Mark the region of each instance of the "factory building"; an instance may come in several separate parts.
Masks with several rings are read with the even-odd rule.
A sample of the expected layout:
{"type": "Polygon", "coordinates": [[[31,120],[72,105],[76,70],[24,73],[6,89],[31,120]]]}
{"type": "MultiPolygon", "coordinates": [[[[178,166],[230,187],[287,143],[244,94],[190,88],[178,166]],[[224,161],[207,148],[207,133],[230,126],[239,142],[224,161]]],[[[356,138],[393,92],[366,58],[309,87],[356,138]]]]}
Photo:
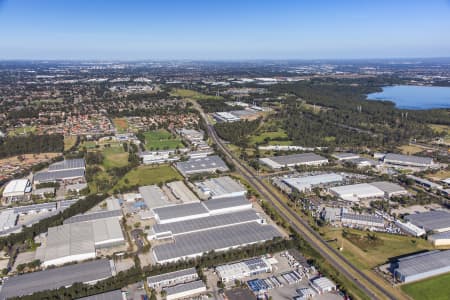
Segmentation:
{"type": "Polygon", "coordinates": [[[121,290],[115,290],[113,291],[107,292],[90,296],[81,298],[77,299],[79,300],[123,300],[124,298],[121,290]]]}
{"type": "Polygon", "coordinates": [[[184,203],[196,202],[200,202],[197,196],[189,189],[183,181],[174,181],[172,182],[166,184],[166,185],[170,190],[171,192],[175,197],[176,198],[184,203]]]}
{"type": "Polygon", "coordinates": [[[242,196],[235,196],[231,197],[214,199],[208,200],[203,202],[204,205],[210,213],[211,215],[215,215],[234,212],[252,209],[252,203],[247,200],[246,197],[241,195],[242,196]]]}
{"type": "Polygon", "coordinates": [[[230,170],[225,163],[220,157],[216,155],[211,155],[213,156],[209,156],[198,158],[191,158],[187,161],[180,162],[176,163],[176,167],[182,175],[186,177],[194,174],[209,173],[213,173],[218,171],[221,172],[226,172],[230,170]]]}
{"type": "Polygon", "coordinates": [[[33,178],[33,182],[35,185],[41,183],[62,181],[77,180],[84,180],[85,168],[85,164],[84,159],[70,159],[54,163],[49,166],[47,171],[42,171],[34,174],[33,178]]]}
{"type": "Polygon", "coordinates": [[[166,293],[166,300],[172,300],[185,298],[200,294],[207,291],[206,286],[201,280],[199,280],[195,281],[189,282],[166,288],[164,290],[166,293]]]}
{"type": "Polygon", "coordinates": [[[407,179],[408,178],[414,181],[415,183],[424,187],[427,189],[432,190],[440,190],[444,187],[442,185],[432,182],[426,179],[421,178],[416,176],[411,175],[407,175],[407,179]]]}
{"type": "Polygon", "coordinates": [[[319,277],[321,278],[316,278],[311,280],[310,282],[311,286],[318,294],[322,294],[331,292],[336,290],[336,284],[332,281],[326,277],[319,277]]]}
{"type": "Polygon", "coordinates": [[[390,198],[396,196],[407,195],[408,193],[406,189],[405,189],[401,186],[397,184],[385,181],[381,181],[377,182],[373,182],[369,184],[373,186],[374,186],[384,192],[386,198],[390,198]]]}
{"type": "Polygon", "coordinates": [[[383,228],[384,226],[384,221],[382,217],[371,215],[358,214],[346,213],[343,212],[341,215],[341,220],[342,224],[346,226],[367,227],[376,227],[383,228]]]}
{"type": "Polygon", "coordinates": [[[244,196],[247,192],[246,188],[242,184],[228,176],[219,177],[210,179],[200,182],[196,182],[195,185],[200,195],[205,199],[209,198],[212,199],[225,198],[239,196],[244,196]]]}
{"type": "Polygon", "coordinates": [[[150,209],[167,206],[171,204],[170,203],[167,198],[163,191],[156,185],[151,185],[149,186],[143,186],[139,187],[139,192],[140,196],[144,201],[144,202],[148,209],[150,209]]]}
{"type": "Polygon", "coordinates": [[[240,119],[241,118],[229,112],[217,112],[213,114],[213,117],[219,122],[225,122],[229,123],[239,121],[240,119]]]}
{"type": "Polygon", "coordinates": [[[263,273],[272,272],[272,267],[268,260],[264,258],[255,258],[236,263],[223,265],[216,267],[216,271],[221,281],[225,283],[231,282],[242,279],[246,277],[254,276],[263,273]]]}
{"type": "Polygon", "coordinates": [[[31,192],[32,188],[30,181],[27,179],[15,179],[17,180],[12,180],[7,183],[3,190],[2,196],[5,203],[10,203],[25,200],[26,194],[31,192]]]}
{"type": "Polygon", "coordinates": [[[369,158],[361,157],[359,158],[345,160],[345,163],[356,166],[358,168],[377,167],[381,166],[379,162],[369,158]]]}
{"type": "Polygon", "coordinates": [[[323,165],[328,163],[328,159],[314,153],[303,153],[301,154],[296,154],[281,156],[276,156],[264,158],[260,158],[260,162],[268,166],[273,169],[280,169],[284,167],[292,167],[304,165],[309,166],[318,166],[323,165]]]}
{"type": "Polygon", "coordinates": [[[9,298],[24,296],[33,294],[40,291],[57,289],[61,287],[68,287],[76,283],[94,284],[99,281],[111,277],[113,274],[110,260],[105,259],[101,259],[92,261],[76,264],[35,272],[28,273],[23,275],[14,276],[4,280],[2,287],[0,290],[0,300],[5,300],[9,298]]]}
{"type": "Polygon", "coordinates": [[[162,288],[179,284],[197,280],[199,277],[197,272],[195,268],[189,268],[172,272],[153,276],[147,277],[147,281],[149,288],[155,289],[162,288]]]}
{"type": "Polygon", "coordinates": [[[153,208],[152,210],[155,216],[156,221],[160,224],[163,224],[177,222],[195,219],[210,216],[209,212],[203,204],[199,202],[195,203],[172,205],[163,207],[153,208]]]}
{"type": "Polygon", "coordinates": [[[428,232],[443,232],[450,231],[450,213],[447,211],[430,211],[428,212],[418,213],[405,216],[405,219],[428,232]]]}
{"type": "Polygon", "coordinates": [[[358,154],[350,153],[333,153],[335,154],[331,155],[339,161],[344,161],[349,160],[361,158],[360,157],[358,154]]]}
{"type": "Polygon", "coordinates": [[[140,151],[139,156],[143,164],[158,164],[176,161],[180,159],[180,157],[175,155],[176,154],[176,150],[163,150],[161,151],[147,151],[141,152],[140,151]]]}
{"type": "Polygon", "coordinates": [[[18,215],[13,209],[8,209],[6,210],[2,210],[0,213],[0,233],[12,228],[15,227],[19,216],[18,215]]]}
{"type": "Polygon", "coordinates": [[[364,199],[381,198],[385,197],[385,192],[374,186],[370,184],[366,183],[362,183],[360,184],[349,185],[330,188],[329,191],[334,195],[343,200],[353,202],[357,202],[364,199]]]}
{"type": "Polygon", "coordinates": [[[419,237],[425,235],[426,233],[427,232],[423,229],[409,222],[403,222],[399,220],[395,220],[395,225],[398,227],[404,232],[413,236],[419,237]]]}
{"type": "Polygon", "coordinates": [[[444,246],[450,246],[450,231],[445,231],[447,232],[442,232],[433,234],[428,236],[427,239],[432,242],[432,243],[435,247],[444,246]]]}
{"type": "Polygon", "coordinates": [[[327,184],[338,183],[344,180],[343,176],[338,174],[332,173],[328,173],[326,174],[322,174],[309,176],[299,177],[295,177],[285,178],[281,180],[291,188],[291,189],[296,190],[299,192],[305,192],[310,190],[315,187],[320,187],[327,184]]]}
{"type": "Polygon", "coordinates": [[[385,164],[396,165],[400,166],[413,167],[429,168],[434,166],[434,162],[432,158],[426,157],[407,155],[389,153],[384,156],[383,160],[385,164]]]}
{"type": "Polygon", "coordinates": [[[407,283],[425,279],[434,276],[450,272],[450,250],[441,251],[435,250],[400,258],[392,262],[390,268],[396,280],[403,283],[407,283]]]}

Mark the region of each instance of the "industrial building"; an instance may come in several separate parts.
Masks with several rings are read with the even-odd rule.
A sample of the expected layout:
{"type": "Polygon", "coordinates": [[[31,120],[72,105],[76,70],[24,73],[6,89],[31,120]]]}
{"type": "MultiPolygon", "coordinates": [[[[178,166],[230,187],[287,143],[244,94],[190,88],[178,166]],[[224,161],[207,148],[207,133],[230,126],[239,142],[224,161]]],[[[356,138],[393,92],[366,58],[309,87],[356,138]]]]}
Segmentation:
{"type": "Polygon", "coordinates": [[[124,298],[121,290],[116,290],[108,292],[85,297],[77,299],[79,300],[123,300],[124,298]]]}
{"type": "Polygon", "coordinates": [[[326,277],[320,277],[318,278],[312,279],[310,282],[311,286],[318,294],[322,294],[334,291],[336,290],[336,283],[335,283],[326,277]]]}
{"type": "Polygon", "coordinates": [[[414,181],[415,183],[424,187],[427,189],[432,190],[439,190],[443,188],[443,186],[439,184],[432,182],[426,179],[421,178],[413,175],[407,175],[407,179],[408,178],[414,181]]]}
{"type": "Polygon", "coordinates": [[[383,218],[375,215],[367,215],[361,214],[345,213],[343,212],[341,215],[341,220],[342,224],[347,226],[366,227],[376,227],[383,228],[384,226],[384,222],[383,218]]]}
{"type": "Polygon", "coordinates": [[[2,232],[12,228],[16,225],[19,215],[12,209],[8,209],[6,210],[2,210],[0,213],[0,232],[2,232]]]}
{"type": "Polygon", "coordinates": [[[174,262],[181,259],[192,258],[199,256],[211,251],[225,251],[229,249],[266,241],[271,240],[276,237],[281,237],[281,235],[275,227],[271,225],[262,225],[255,222],[247,223],[235,225],[198,232],[185,234],[175,237],[174,242],[154,246],[152,250],[156,263],[163,263],[174,262]]]}
{"type": "Polygon", "coordinates": [[[397,259],[392,262],[390,268],[396,280],[403,283],[407,283],[425,279],[434,276],[450,272],[450,250],[441,251],[435,250],[409,256],[397,259]]]}
{"type": "Polygon", "coordinates": [[[159,224],[163,224],[188,220],[209,216],[209,212],[203,204],[199,202],[195,202],[193,203],[181,204],[155,208],[152,209],[156,220],[159,224]]]}
{"type": "Polygon", "coordinates": [[[196,280],[198,281],[194,281],[180,284],[163,289],[166,293],[166,300],[171,300],[184,298],[189,297],[200,294],[207,291],[206,286],[201,280],[196,280]]]}
{"type": "Polygon", "coordinates": [[[113,275],[110,261],[106,259],[102,259],[50,269],[42,271],[34,272],[16,276],[4,280],[2,287],[0,290],[0,300],[5,300],[9,298],[23,296],[32,294],[36,292],[47,290],[57,289],[61,287],[66,287],[78,282],[79,283],[93,284],[99,281],[110,277],[113,275]]]}
{"type": "Polygon", "coordinates": [[[59,162],[54,163],[49,166],[47,171],[36,172],[33,177],[33,182],[35,185],[41,183],[62,181],[77,180],[84,180],[85,170],[85,164],[84,159],[70,159],[59,162]]]}
{"type": "Polygon", "coordinates": [[[353,159],[357,159],[361,157],[357,154],[351,153],[334,153],[332,156],[338,160],[340,161],[344,161],[353,159]]]}
{"type": "Polygon", "coordinates": [[[160,151],[144,151],[139,153],[139,156],[143,164],[158,164],[176,161],[180,159],[180,157],[176,155],[176,150],[162,150],[160,151]]]}
{"type": "Polygon", "coordinates": [[[362,184],[344,185],[346,186],[333,187],[329,189],[332,194],[343,200],[353,202],[357,202],[364,199],[381,198],[385,197],[385,192],[374,186],[370,184],[366,183],[360,183],[362,184]]]}
{"type": "Polygon", "coordinates": [[[406,189],[401,186],[397,184],[385,181],[381,181],[377,182],[371,182],[370,185],[374,186],[384,192],[386,198],[390,198],[396,196],[407,195],[408,193],[406,189]]]}
{"type": "Polygon", "coordinates": [[[292,189],[301,192],[309,191],[315,187],[320,187],[326,184],[338,183],[343,181],[344,179],[343,175],[332,173],[328,173],[324,174],[314,175],[309,176],[285,178],[281,180],[286,184],[292,189]]]}
{"type": "Polygon", "coordinates": [[[147,281],[149,288],[155,289],[158,288],[162,288],[188,282],[197,280],[199,277],[197,272],[195,268],[189,268],[172,272],[153,276],[147,277],[147,281]]]}
{"type": "Polygon", "coordinates": [[[234,197],[221,198],[208,200],[203,202],[204,205],[210,213],[211,215],[215,215],[234,212],[252,209],[252,203],[247,200],[245,196],[232,196],[234,197]]]}
{"type": "Polygon", "coordinates": [[[196,202],[200,202],[197,196],[189,189],[183,181],[174,181],[166,184],[166,185],[170,190],[171,192],[175,197],[176,198],[184,203],[196,202]]]}
{"type": "Polygon", "coordinates": [[[78,169],[85,169],[85,163],[84,159],[80,158],[81,159],[69,159],[58,162],[52,164],[48,166],[48,171],[52,172],[53,171],[69,170],[78,169]]]}
{"type": "Polygon", "coordinates": [[[247,192],[246,188],[242,184],[228,176],[223,176],[221,177],[213,178],[205,180],[200,182],[196,182],[195,185],[200,195],[205,199],[209,198],[212,199],[224,198],[238,196],[244,196],[247,192]]]}
{"type": "Polygon", "coordinates": [[[281,156],[276,156],[264,158],[260,158],[260,162],[268,166],[273,169],[280,169],[284,167],[292,167],[304,165],[309,166],[319,166],[328,163],[328,159],[314,153],[304,153],[300,154],[296,154],[281,156]]]}
{"type": "Polygon", "coordinates": [[[123,218],[122,211],[118,209],[116,210],[101,211],[76,215],[65,220],[64,220],[63,224],[67,224],[92,221],[102,219],[113,218],[115,217],[119,219],[123,218]]]}
{"type": "Polygon", "coordinates": [[[252,276],[257,275],[263,273],[272,272],[272,267],[268,260],[264,258],[255,258],[236,263],[223,265],[216,267],[216,271],[221,281],[225,283],[229,282],[233,282],[235,280],[239,280],[243,278],[252,276]]]}
{"type": "Polygon", "coordinates": [[[358,158],[345,160],[345,163],[356,166],[358,168],[377,167],[381,166],[380,165],[380,162],[376,161],[375,160],[363,157],[358,158]]]}
{"type": "Polygon", "coordinates": [[[394,165],[412,167],[423,167],[427,168],[435,166],[432,158],[426,157],[408,155],[398,154],[389,153],[385,155],[383,159],[384,163],[394,165]]]}
{"type": "Polygon", "coordinates": [[[442,246],[450,246],[450,231],[444,231],[446,232],[441,232],[433,234],[428,236],[427,239],[432,242],[433,245],[437,247],[442,246]]]}
{"type": "Polygon", "coordinates": [[[447,211],[430,211],[428,212],[418,213],[405,216],[405,219],[415,225],[423,229],[428,232],[443,232],[450,231],[450,213],[447,211]]]}
{"type": "Polygon", "coordinates": [[[156,185],[151,185],[149,186],[143,186],[139,187],[139,193],[144,202],[148,209],[151,209],[165,206],[170,205],[170,203],[167,198],[163,191],[156,185]]]}
{"type": "Polygon", "coordinates": [[[176,163],[176,167],[180,172],[184,176],[189,176],[194,174],[209,173],[213,173],[218,171],[223,172],[229,171],[229,169],[225,163],[220,157],[216,155],[211,155],[213,156],[209,156],[198,158],[191,158],[187,161],[180,162],[176,163]]]}
{"type": "Polygon", "coordinates": [[[8,182],[4,188],[3,191],[2,195],[5,202],[6,203],[10,203],[24,200],[26,194],[31,192],[32,188],[30,181],[27,179],[16,179],[8,182]]]}
{"type": "Polygon", "coordinates": [[[219,122],[226,122],[230,123],[231,122],[235,122],[240,120],[240,117],[237,116],[229,112],[217,112],[213,114],[213,117],[219,122]]]}
{"type": "Polygon", "coordinates": [[[398,227],[404,232],[413,236],[419,237],[425,235],[426,233],[427,232],[423,229],[409,222],[403,222],[399,220],[395,220],[395,225],[398,227]]]}

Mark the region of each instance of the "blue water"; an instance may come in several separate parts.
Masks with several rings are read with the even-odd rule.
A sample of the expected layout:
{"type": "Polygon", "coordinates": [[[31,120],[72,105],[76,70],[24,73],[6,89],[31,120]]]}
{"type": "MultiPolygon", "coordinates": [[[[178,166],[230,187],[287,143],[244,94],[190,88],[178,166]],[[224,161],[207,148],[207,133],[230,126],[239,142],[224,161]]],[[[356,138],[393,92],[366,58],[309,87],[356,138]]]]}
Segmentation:
{"type": "Polygon", "coordinates": [[[450,87],[419,86],[400,85],[396,86],[391,86],[383,87],[383,92],[372,93],[367,96],[368,100],[388,100],[394,102],[398,108],[405,109],[413,109],[417,110],[422,109],[445,108],[450,108],[450,87]]]}

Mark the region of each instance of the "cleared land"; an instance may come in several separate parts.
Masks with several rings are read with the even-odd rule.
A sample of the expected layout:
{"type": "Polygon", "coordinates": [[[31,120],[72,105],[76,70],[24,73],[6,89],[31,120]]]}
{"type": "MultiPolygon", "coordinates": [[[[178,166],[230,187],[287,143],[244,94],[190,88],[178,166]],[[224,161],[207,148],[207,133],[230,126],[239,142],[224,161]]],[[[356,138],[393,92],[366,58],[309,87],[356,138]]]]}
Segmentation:
{"type": "Polygon", "coordinates": [[[450,300],[450,273],[442,275],[416,282],[400,286],[402,290],[414,299],[419,300],[450,300]]]}
{"type": "Polygon", "coordinates": [[[104,168],[122,167],[127,165],[128,163],[128,153],[124,151],[123,147],[120,145],[116,145],[118,146],[115,146],[104,148],[102,152],[104,157],[103,164],[104,168]]]}
{"type": "Polygon", "coordinates": [[[190,98],[196,100],[203,100],[218,99],[222,99],[224,98],[220,96],[216,96],[208,95],[192,90],[184,89],[174,89],[170,94],[175,97],[190,98]]]}
{"type": "Polygon", "coordinates": [[[77,137],[75,136],[64,136],[64,151],[66,151],[70,149],[75,145],[77,141],[77,137]]]}
{"type": "Polygon", "coordinates": [[[112,120],[115,127],[119,133],[122,133],[127,132],[127,131],[129,127],[128,121],[124,118],[116,118],[112,120]]]}
{"type": "Polygon", "coordinates": [[[129,172],[118,182],[114,188],[119,190],[125,188],[129,186],[139,186],[156,184],[171,181],[178,180],[182,180],[182,176],[174,169],[168,165],[163,165],[159,166],[139,166],[138,168],[134,169],[129,172]]]}
{"type": "Polygon", "coordinates": [[[404,146],[400,146],[399,148],[403,154],[410,155],[412,155],[423,151],[424,149],[420,147],[413,145],[402,145],[404,146]]]}
{"type": "Polygon", "coordinates": [[[145,148],[148,150],[156,150],[171,149],[175,149],[178,147],[184,147],[180,139],[174,136],[166,130],[160,129],[161,130],[149,131],[144,133],[145,141],[145,148]]]}

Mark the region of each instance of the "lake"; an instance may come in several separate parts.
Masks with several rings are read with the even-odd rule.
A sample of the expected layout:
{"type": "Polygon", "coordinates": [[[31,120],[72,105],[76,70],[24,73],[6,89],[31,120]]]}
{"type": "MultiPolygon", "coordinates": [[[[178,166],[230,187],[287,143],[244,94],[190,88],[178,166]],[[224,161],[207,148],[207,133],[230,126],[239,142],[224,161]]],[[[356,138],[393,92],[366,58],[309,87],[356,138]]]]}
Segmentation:
{"type": "Polygon", "coordinates": [[[382,92],[368,94],[367,99],[370,100],[389,100],[395,103],[397,108],[406,109],[412,109],[417,110],[422,109],[445,108],[450,108],[450,87],[420,86],[399,85],[395,86],[390,86],[384,87],[382,92]]]}

